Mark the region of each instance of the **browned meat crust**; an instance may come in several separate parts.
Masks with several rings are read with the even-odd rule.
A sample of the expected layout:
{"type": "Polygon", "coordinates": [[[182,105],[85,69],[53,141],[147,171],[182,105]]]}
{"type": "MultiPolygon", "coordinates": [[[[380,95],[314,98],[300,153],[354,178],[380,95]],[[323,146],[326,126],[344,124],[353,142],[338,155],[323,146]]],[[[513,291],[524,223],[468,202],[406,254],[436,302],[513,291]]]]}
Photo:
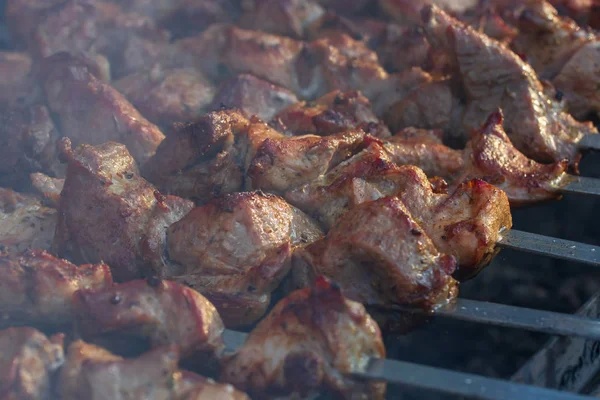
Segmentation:
{"type": "Polygon", "coordinates": [[[55,209],[47,207],[41,204],[39,199],[33,196],[18,193],[8,189],[0,188],[0,245],[2,249],[11,252],[20,252],[25,250],[34,248],[46,250],[51,249],[55,229],[57,221],[57,213],[55,209]]]}
{"type": "Polygon", "coordinates": [[[78,320],[78,327],[86,339],[100,334],[114,332],[121,334],[148,338],[152,347],[158,347],[167,345],[176,347],[182,357],[196,356],[214,360],[220,356],[224,346],[222,341],[223,323],[216,309],[207,299],[192,289],[174,282],[160,280],[156,278],[146,280],[136,280],[104,288],[80,290],[73,297],[78,320]]]}
{"type": "Polygon", "coordinates": [[[257,397],[272,396],[300,396],[297,398],[309,398],[317,392],[324,392],[342,399],[383,399],[386,387],[384,383],[358,381],[348,377],[347,373],[362,366],[370,357],[385,358],[385,350],[379,328],[367,313],[362,305],[343,297],[339,288],[321,278],[312,286],[292,293],[278,303],[265,319],[261,321],[251,333],[243,347],[226,360],[221,376],[224,381],[229,382],[257,397]]]}
{"type": "Polygon", "coordinates": [[[352,129],[362,129],[366,132],[376,137],[385,138],[391,136],[389,130],[377,117],[371,107],[370,101],[359,92],[343,92],[336,90],[321,97],[311,102],[299,102],[284,109],[275,116],[273,124],[277,129],[288,134],[295,135],[313,134],[318,135],[329,135],[352,129]]]}
{"type": "Polygon", "coordinates": [[[296,95],[287,89],[277,86],[269,82],[251,75],[243,74],[234,77],[224,82],[219,89],[209,109],[216,110],[224,108],[229,109],[237,109],[249,118],[255,115],[264,121],[269,121],[284,108],[298,102],[296,95]]]}
{"type": "Polygon", "coordinates": [[[112,279],[109,267],[105,264],[76,266],[65,260],[59,259],[42,250],[28,250],[22,254],[10,253],[0,255],[0,312],[4,316],[20,322],[25,322],[32,325],[66,325],[74,321],[75,313],[72,303],[73,294],[80,289],[102,289],[112,285],[112,279]]]}
{"type": "Polygon", "coordinates": [[[214,303],[228,327],[249,325],[264,314],[269,304],[271,295],[288,271],[290,255],[294,247],[314,240],[320,236],[320,229],[306,217],[278,197],[257,192],[227,195],[204,206],[196,208],[180,221],[170,226],[168,234],[168,250],[171,260],[181,265],[182,270],[169,278],[186,283],[202,293],[214,303]]]}
{"type": "Polygon", "coordinates": [[[172,196],[164,196],[140,176],[136,163],[123,144],[111,142],[96,146],[82,145],[72,150],[69,140],[63,140],[63,154],[68,163],[67,174],[59,205],[59,217],[53,247],[57,254],[67,257],[77,262],[98,262],[104,259],[111,267],[115,279],[124,280],[163,270],[168,262],[164,254],[166,228],[172,223],[180,219],[192,209],[193,202],[172,196]]]}
{"type": "Polygon", "coordinates": [[[62,133],[70,138],[75,145],[84,144],[99,144],[111,141],[118,141],[124,143],[138,162],[143,163],[153,155],[164,136],[157,126],[149,122],[113,87],[99,80],[90,72],[88,67],[76,58],[65,53],[60,53],[46,59],[43,64],[44,87],[49,107],[58,117],[62,133]]]}
{"type": "Polygon", "coordinates": [[[7,400],[48,400],[52,398],[51,383],[54,374],[62,365],[64,361],[63,342],[64,335],[55,335],[49,339],[42,333],[32,328],[24,327],[22,328],[9,328],[0,332],[0,396],[7,400]]]}

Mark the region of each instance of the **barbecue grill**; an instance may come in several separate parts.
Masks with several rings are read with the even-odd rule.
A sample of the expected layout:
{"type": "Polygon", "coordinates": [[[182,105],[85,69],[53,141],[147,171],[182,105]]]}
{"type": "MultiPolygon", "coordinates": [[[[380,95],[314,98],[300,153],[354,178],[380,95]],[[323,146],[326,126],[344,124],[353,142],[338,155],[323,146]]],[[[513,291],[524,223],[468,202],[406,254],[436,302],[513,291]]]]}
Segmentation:
{"type": "MultiPolygon", "coordinates": [[[[600,267],[600,219],[592,212],[600,209],[600,159],[596,153],[584,157],[581,167],[583,178],[577,178],[563,190],[565,197],[562,201],[513,211],[516,229],[505,233],[498,245],[506,250],[476,278],[462,284],[460,298],[454,303],[431,312],[404,307],[387,311],[417,316],[428,321],[404,337],[394,336],[387,337],[388,360],[372,359],[367,367],[353,374],[360,379],[384,380],[392,384],[388,389],[388,398],[449,398],[457,397],[488,399],[580,399],[600,396],[600,291],[590,297],[580,309],[571,315],[568,305],[562,305],[559,312],[547,310],[557,305],[557,299],[546,299],[549,304],[538,310],[534,305],[521,304],[520,298],[505,298],[502,290],[491,295],[478,287],[481,283],[485,289],[494,281],[496,285],[503,285],[503,268],[519,271],[517,277],[527,275],[533,282],[550,270],[553,277],[578,276],[582,281],[586,277],[600,278],[597,272],[600,267]],[[552,337],[508,379],[487,377],[472,372],[463,372],[466,368],[444,352],[443,346],[459,344],[451,353],[462,352],[463,357],[468,357],[469,349],[459,349],[465,338],[459,338],[463,324],[480,331],[493,329],[534,332],[526,338],[536,344],[552,337]]],[[[244,332],[225,330],[225,342],[229,352],[241,347],[246,336],[244,332]]],[[[586,137],[582,145],[587,148],[600,150],[600,137],[586,137]]],[[[0,49],[10,44],[5,26],[0,24],[0,49]]],[[[575,294],[576,302],[589,293],[575,294]]],[[[591,289],[600,289],[600,284],[591,285],[591,289]]],[[[4,9],[4,1],[0,0],[0,10],[4,9]]]]}

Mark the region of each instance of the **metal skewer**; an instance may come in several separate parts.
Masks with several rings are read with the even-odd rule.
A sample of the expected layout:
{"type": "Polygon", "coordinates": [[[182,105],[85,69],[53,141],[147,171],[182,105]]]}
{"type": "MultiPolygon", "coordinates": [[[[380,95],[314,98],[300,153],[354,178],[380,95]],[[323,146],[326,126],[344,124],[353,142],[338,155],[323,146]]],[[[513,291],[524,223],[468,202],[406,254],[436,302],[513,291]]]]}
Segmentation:
{"type": "Polygon", "coordinates": [[[578,144],[580,148],[589,150],[593,150],[600,151],[600,134],[595,134],[593,135],[586,135],[580,140],[578,144]]]}
{"type": "MultiPolygon", "coordinates": [[[[540,399],[557,400],[577,400],[590,399],[588,397],[570,393],[520,384],[487,377],[416,364],[408,362],[394,360],[370,358],[363,368],[353,371],[352,375],[358,378],[392,383],[415,388],[426,389],[443,393],[458,395],[470,398],[475,398],[489,400],[511,400],[515,399],[534,400],[540,399]]],[[[227,351],[234,351],[240,348],[245,341],[247,334],[235,331],[225,330],[223,336],[227,351]]]]}
{"type": "Polygon", "coordinates": [[[570,176],[571,180],[567,185],[557,188],[561,192],[572,193],[588,195],[596,196],[600,196],[600,179],[582,177],[570,176]]]}

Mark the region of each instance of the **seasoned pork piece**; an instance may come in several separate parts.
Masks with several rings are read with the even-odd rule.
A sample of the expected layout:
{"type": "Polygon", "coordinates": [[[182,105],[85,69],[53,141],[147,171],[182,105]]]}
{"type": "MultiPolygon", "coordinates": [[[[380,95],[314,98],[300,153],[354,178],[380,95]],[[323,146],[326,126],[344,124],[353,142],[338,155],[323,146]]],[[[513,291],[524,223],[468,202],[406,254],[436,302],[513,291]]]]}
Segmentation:
{"type": "Polygon", "coordinates": [[[72,150],[69,140],[65,139],[62,143],[64,156],[68,162],[67,174],[59,205],[59,217],[53,247],[57,254],[81,263],[106,261],[111,267],[116,280],[125,280],[162,270],[168,261],[164,253],[166,228],[189,212],[194,204],[190,201],[172,196],[164,196],[140,176],[136,163],[123,144],[111,142],[96,146],[82,145],[72,150]]]}
{"type": "Polygon", "coordinates": [[[40,91],[38,86],[32,75],[32,61],[31,56],[26,53],[18,52],[14,52],[0,51],[0,106],[13,105],[25,105],[34,103],[40,96],[40,91]]]}
{"type": "Polygon", "coordinates": [[[249,118],[255,115],[264,121],[268,122],[283,109],[298,102],[296,95],[290,91],[281,87],[274,85],[269,82],[251,75],[244,74],[233,77],[222,84],[213,100],[212,106],[208,107],[212,110],[216,110],[224,108],[229,109],[236,109],[242,112],[245,116],[249,118]]]}
{"type": "Polygon", "coordinates": [[[216,90],[212,83],[204,77],[202,73],[193,68],[182,68],[164,69],[158,65],[148,71],[143,71],[126,76],[114,83],[114,87],[127,97],[138,110],[150,121],[162,127],[168,127],[175,122],[187,122],[199,119],[206,111],[213,99],[216,90]]]}
{"type": "Polygon", "coordinates": [[[359,92],[341,92],[336,90],[321,97],[311,102],[299,102],[284,109],[275,116],[273,125],[288,134],[297,135],[311,134],[324,136],[352,129],[362,129],[373,136],[383,138],[391,136],[389,130],[377,117],[372,110],[369,100],[359,92]]]}
{"type": "Polygon", "coordinates": [[[446,146],[442,142],[443,132],[411,128],[407,128],[397,133],[392,137],[382,143],[391,160],[398,165],[415,165],[424,171],[428,177],[433,177],[437,176],[446,179],[453,179],[460,173],[464,165],[462,151],[452,149],[446,146]]]}
{"type": "Polygon", "coordinates": [[[331,169],[357,152],[364,144],[368,137],[362,130],[349,130],[344,132],[324,137],[313,135],[306,135],[290,137],[268,138],[263,141],[249,165],[247,173],[248,177],[246,184],[248,188],[265,190],[274,193],[279,194],[319,178],[331,169]]]}
{"type": "Polygon", "coordinates": [[[90,399],[101,400],[126,400],[135,399],[158,400],[200,400],[219,399],[244,400],[248,397],[236,390],[230,385],[217,383],[201,376],[177,368],[179,357],[178,352],[172,347],[162,347],[154,349],[136,358],[126,359],[111,353],[103,348],[79,340],[69,344],[66,362],[60,373],[58,388],[61,399],[68,400],[90,399]],[[204,396],[194,395],[204,390],[204,396]]]}
{"type": "Polygon", "coordinates": [[[65,53],[61,53],[46,59],[44,63],[44,85],[49,107],[58,117],[63,134],[71,139],[75,145],[84,144],[100,144],[109,141],[123,142],[137,161],[143,163],[153,155],[164,136],[157,126],[149,122],[113,87],[99,80],[77,59],[65,53]]]}
{"type": "Polygon", "coordinates": [[[579,123],[563,110],[559,102],[550,96],[551,88],[544,87],[537,78],[534,70],[519,57],[502,44],[487,37],[446,14],[436,6],[426,8],[424,13],[425,29],[432,46],[436,49],[447,54],[455,60],[454,75],[461,80],[467,103],[464,120],[465,130],[478,129],[488,116],[499,108],[503,110],[506,117],[505,128],[514,145],[526,155],[539,161],[559,161],[566,157],[574,166],[578,160],[578,148],[577,143],[585,134],[598,133],[590,123],[579,123]]]}
{"type": "Polygon", "coordinates": [[[485,125],[479,130],[475,132],[467,148],[465,155],[465,169],[457,180],[461,182],[470,179],[479,178],[493,184],[504,191],[512,205],[519,205],[557,198],[561,195],[558,189],[561,185],[567,184],[569,178],[566,172],[568,166],[566,160],[552,164],[541,164],[529,159],[513,147],[502,126],[503,116],[500,112],[491,115],[485,125]]]}
{"type": "Polygon", "coordinates": [[[305,33],[309,26],[323,15],[325,11],[316,1],[308,0],[258,0],[247,4],[243,4],[244,12],[239,22],[240,26],[247,29],[254,29],[264,31],[269,33],[301,39],[305,37],[305,33]]]}
{"type": "Polygon", "coordinates": [[[39,199],[33,196],[15,192],[9,189],[0,188],[0,246],[5,250],[12,252],[20,252],[27,249],[50,249],[52,245],[57,219],[57,210],[42,205],[39,199]]]}
{"type": "Polygon", "coordinates": [[[110,287],[77,291],[74,297],[75,308],[77,313],[79,327],[84,337],[93,337],[100,334],[112,332],[139,337],[148,337],[152,348],[166,345],[176,346],[182,357],[203,355],[208,358],[217,359],[224,347],[221,335],[223,331],[223,323],[214,306],[204,297],[192,289],[175,282],[163,281],[157,278],[150,278],[146,280],[131,281],[110,287]]]}
{"type": "Polygon", "coordinates": [[[4,317],[21,323],[58,326],[70,324],[74,319],[75,313],[72,302],[73,294],[80,289],[102,289],[112,285],[112,279],[109,267],[105,264],[76,266],[65,260],[59,259],[42,250],[27,250],[23,254],[11,253],[0,254],[0,312],[4,317]]]}
{"type": "Polygon", "coordinates": [[[60,178],[53,178],[41,173],[31,173],[30,177],[33,188],[38,191],[38,193],[42,195],[44,204],[57,209],[60,198],[60,195],[64,186],[64,179],[60,178]]]}
{"type": "Polygon", "coordinates": [[[265,312],[269,304],[271,295],[288,271],[290,255],[294,247],[309,243],[321,236],[320,230],[310,219],[278,197],[258,192],[247,192],[226,195],[192,211],[183,219],[169,228],[168,237],[168,250],[171,260],[181,266],[181,270],[169,277],[193,287],[214,303],[228,327],[249,325],[259,319],[265,312]]]}
{"type": "Polygon", "coordinates": [[[347,375],[354,370],[364,367],[370,358],[385,358],[385,349],[379,328],[367,313],[362,305],[343,297],[339,288],[320,277],[313,286],[292,293],[278,303],[265,319],[260,322],[248,337],[243,347],[225,361],[221,379],[259,398],[269,395],[303,399],[310,398],[321,391],[335,398],[348,399],[384,399],[386,383],[354,380],[347,375]]]}
{"type": "Polygon", "coordinates": [[[226,193],[242,190],[245,171],[246,146],[240,143],[241,137],[246,134],[250,126],[250,121],[237,111],[219,111],[209,113],[196,123],[182,125],[172,131],[158,148],[156,153],[143,168],[144,175],[163,192],[193,199],[202,203],[226,193]]]}
{"type": "Polygon", "coordinates": [[[21,328],[10,328],[0,331],[0,391],[3,399],[12,400],[49,400],[53,398],[51,381],[55,372],[59,369],[64,362],[63,341],[64,335],[61,334],[48,338],[42,333],[32,328],[25,327],[21,328]]]}
{"type": "Polygon", "coordinates": [[[64,167],[60,163],[56,155],[56,144],[59,134],[46,107],[41,105],[34,105],[30,106],[18,106],[10,107],[0,110],[0,184],[18,189],[28,189],[28,173],[42,171],[51,175],[58,176],[64,175],[64,167]]]}

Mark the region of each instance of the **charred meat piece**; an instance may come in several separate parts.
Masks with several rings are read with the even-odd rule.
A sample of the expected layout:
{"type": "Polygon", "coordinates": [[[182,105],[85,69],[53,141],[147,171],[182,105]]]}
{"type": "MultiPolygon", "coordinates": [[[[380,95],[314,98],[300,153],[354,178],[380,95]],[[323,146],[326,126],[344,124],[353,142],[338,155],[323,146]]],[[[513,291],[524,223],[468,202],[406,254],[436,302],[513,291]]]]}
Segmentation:
{"type": "Polygon", "coordinates": [[[347,92],[333,91],[311,102],[299,102],[284,109],[276,115],[273,124],[277,128],[288,134],[297,135],[311,134],[324,136],[352,129],[362,129],[373,136],[383,138],[391,136],[389,130],[377,117],[371,107],[369,100],[357,91],[347,92]]]}
{"type": "Polygon", "coordinates": [[[41,105],[34,105],[30,106],[18,106],[6,108],[0,111],[0,183],[5,186],[9,186],[19,189],[27,189],[27,175],[32,172],[42,171],[51,175],[58,176],[64,175],[64,168],[60,164],[56,154],[56,141],[59,135],[47,108],[41,105]]]}
{"type": "Polygon", "coordinates": [[[175,122],[185,122],[197,120],[206,112],[214,97],[216,89],[202,74],[193,68],[182,68],[164,69],[159,65],[148,71],[143,71],[126,76],[115,82],[114,87],[127,97],[138,110],[150,121],[164,128],[168,128],[175,122]]]}
{"type": "Polygon", "coordinates": [[[288,271],[291,252],[294,247],[316,240],[321,234],[319,228],[300,212],[294,209],[281,198],[259,192],[248,192],[227,195],[191,211],[185,218],[169,227],[168,248],[170,259],[181,266],[181,271],[169,278],[182,282],[196,289],[214,303],[228,327],[250,325],[264,314],[269,304],[271,295],[288,271]]]}
{"type": "Polygon", "coordinates": [[[328,171],[360,150],[368,136],[361,130],[349,130],[344,132],[324,137],[313,135],[307,135],[291,137],[268,138],[263,141],[249,165],[247,173],[248,177],[247,186],[253,189],[260,189],[279,194],[317,179],[328,171]]]}
{"type": "Polygon", "coordinates": [[[568,183],[568,176],[565,172],[568,166],[566,160],[552,164],[541,164],[529,159],[513,147],[502,127],[503,117],[501,113],[496,113],[491,115],[486,123],[480,130],[475,132],[471,141],[467,148],[464,163],[466,167],[458,181],[464,181],[468,179],[479,178],[493,184],[505,192],[512,205],[519,205],[542,201],[556,198],[560,196],[558,189],[562,184],[568,183]]]}
{"type": "Polygon", "coordinates": [[[60,178],[53,178],[41,173],[32,173],[30,176],[32,186],[37,192],[43,196],[43,203],[51,207],[57,208],[60,199],[60,195],[64,186],[64,179],[60,178]]]}
{"type": "Polygon", "coordinates": [[[32,72],[33,63],[31,58],[28,54],[20,52],[12,52],[0,51],[0,105],[4,106],[9,105],[27,105],[36,102],[40,96],[40,90],[34,79],[32,72]]]}
{"type": "Polygon", "coordinates": [[[145,176],[163,192],[193,199],[202,203],[226,193],[236,192],[243,188],[245,169],[246,146],[240,142],[242,136],[246,135],[250,126],[250,121],[237,111],[219,111],[209,113],[196,123],[181,125],[175,128],[159,146],[156,153],[146,164],[143,169],[145,176]]]}
{"type": "Polygon", "coordinates": [[[255,115],[264,121],[268,122],[283,109],[298,102],[296,95],[287,89],[274,85],[269,82],[251,75],[243,74],[234,77],[224,82],[219,89],[210,108],[212,110],[217,110],[221,108],[232,109],[236,109],[242,112],[245,116],[249,118],[255,115]]]}
{"type": "Polygon", "coordinates": [[[259,0],[252,2],[248,2],[248,7],[244,9],[244,13],[239,22],[240,26],[247,29],[255,29],[279,35],[292,37],[298,39],[304,39],[306,31],[310,25],[321,17],[326,12],[316,1],[308,0],[259,0]]]}
{"type": "Polygon", "coordinates": [[[386,197],[359,205],[339,219],[326,237],[295,253],[292,271],[292,282],[299,287],[305,286],[318,275],[323,275],[339,284],[346,296],[353,300],[370,305],[383,306],[397,304],[408,304],[430,309],[443,305],[455,298],[458,290],[458,285],[451,275],[455,270],[456,264],[454,257],[440,253],[432,241],[414,218],[401,200],[396,197],[386,197]]]}
{"type": "Polygon", "coordinates": [[[42,250],[27,250],[23,254],[9,253],[0,255],[0,313],[11,320],[29,324],[58,326],[68,324],[74,320],[75,312],[72,302],[73,294],[80,289],[102,289],[112,285],[112,279],[109,267],[105,264],[76,266],[65,260],[59,259],[42,250]]]}
{"type": "Polygon", "coordinates": [[[460,173],[463,168],[463,158],[462,151],[452,149],[444,145],[442,141],[443,132],[411,128],[407,128],[397,133],[382,144],[388,153],[391,160],[398,165],[413,165],[417,166],[425,172],[427,176],[432,177],[438,176],[447,179],[453,179],[460,173]]]}
{"type": "Polygon", "coordinates": [[[340,289],[321,277],[314,285],[294,292],[279,302],[266,318],[259,323],[247,339],[243,347],[225,361],[220,378],[257,397],[269,395],[290,396],[294,398],[309,398],[317,392],[327,393],[336,398],[349,399],[384,399],[385,383],[357,381],[347,376],[352,370],[362,368],[370,357],[385,358],[385,349],[379,328],[360,304],[344,298],[340,289]]]}
{"type": "Polygon", "coordinates": [[[148,278],[148,280],[131,281],[110,287],[77,291],[74,297],[75,308],[77,312],[79,327],[84,336],[89,338],[103,333],[116,332],[137,337],[148,337],[152,347],[167,345],[176,346],[182,357],[203,355],[213,360],[219,357],[223,347],[221,335],[223,331],[223,323],[214,306],[204,297],[194,290],[174,282],[164,281],[157,278],[148,278]]]}
{"type": "Polygon", "coordinates": [[[52,396],[51,381],[55,372],[61,367],[64,362],[63,340],[64,336],[61,334],[48,338],[40,332],[32,328],[25,327],[21,328],[10,328],[0,331],[0,393],[3,398],[9,400],[50,400],[52,396]]]}
{"type": "Polygon", "coordinates": [[[71,139],[75,145],[84,144],[99,144],[111,141],[119,141],[126,145],[130,152],[138,162],[143,163],[154,153],[164,136],[157,126],[149,122],[113,87],[100,81],[77,59],[65,53],[61,53],[46,59],[44,63],[44,85],[49,107],[58,117],[63,134],[71,139]]]}
{"type": "Polygon", "coordinates": [[[166,228],[189,212],[194,204],[190,201],[172,196],[164,196],[140,176],[136,163],[123,144],[111,142],[96,146],[82,145],[72,150],[69,140],[65,139],[62,144],[64,156],[68,163],[67,174],[59,205],[59,217],[53,247],[56,253],[78,262],[95,262],[106,261],[111,267],[116,280],[132,279],[164,268],[167,260],[164,254],[166,228]]]}
{"type": "Polygon", "coordinates": [[[39,199],[33,196],[15,192],[9,189],[0,188],[0,245],[2,249],[11,252],[20,252],[24,250],[36,248],[46,250],[51,248],[57,221],[57,210],[42,205],[39,199]]]}
{"type": "Polygon", "coordinates": [[[563,110],[559,102],[549,96],[550,88],[546,88],[541,84],[532,68],[502,44],[487,37],[449,16],[436,6],[425,8],[424,16],[425,26],[428,37],[434,48],[449,55],[455,60],[454,71],[455,76],[462,81],[463,88],[466,94],[467,108],[465,112],[464,123],[466,130],[478,129],[488,116],[499,108],[506,114],[505,128],[515,146],[526,155],[539,161],[559,161],[567,157],[574,166],[578,160],[577,142],[583,135],[597,132],[590,123],[579,123],[563,110]]]}

